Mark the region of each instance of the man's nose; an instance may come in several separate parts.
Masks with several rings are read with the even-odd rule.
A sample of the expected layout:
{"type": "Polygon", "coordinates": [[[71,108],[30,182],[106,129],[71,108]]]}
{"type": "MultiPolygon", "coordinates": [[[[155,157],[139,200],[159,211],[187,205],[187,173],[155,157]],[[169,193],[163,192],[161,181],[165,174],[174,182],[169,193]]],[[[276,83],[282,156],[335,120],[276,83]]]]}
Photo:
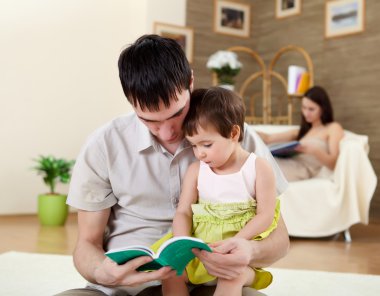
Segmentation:
{"type": "Polygon", "coordinates": [[[159,130],[159,131],[161,138],[166,139],[170,139],[172,137],[174,129],[172,124],[168,122],[164,122],[160,125],[159,130]]]}

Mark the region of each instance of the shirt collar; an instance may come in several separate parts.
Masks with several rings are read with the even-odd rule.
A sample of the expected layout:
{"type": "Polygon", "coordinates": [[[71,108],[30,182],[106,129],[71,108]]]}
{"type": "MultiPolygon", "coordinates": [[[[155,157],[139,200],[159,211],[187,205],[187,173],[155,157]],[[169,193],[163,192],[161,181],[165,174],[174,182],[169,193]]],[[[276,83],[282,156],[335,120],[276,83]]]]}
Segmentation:
{"type": "MultiPolygon", "coordinates": [[[[149,148],[152,147],[157,151],[164,152],[166,151],[157,141],[154,136],[153,136],[149,130],[136,115],[136,127],[138,139],[137,144],[137,148],[139,152],[140,152],[149,148]]],[[[187,148],[191,147],[190,141],[189,143],[185,137],[180,144],[179,148],[176,150],[179,152],[187,148]]]]}
{"type": "Polygon", "coordinates": [[[140,152],[151,147],[155,147],[157,144],[155,140],[153,135],[152,135],[147,127],[143,124],[139,118],[135,114],[136,123],[136,127],[138,140],[136,141],[137,149],[140,152]]]}

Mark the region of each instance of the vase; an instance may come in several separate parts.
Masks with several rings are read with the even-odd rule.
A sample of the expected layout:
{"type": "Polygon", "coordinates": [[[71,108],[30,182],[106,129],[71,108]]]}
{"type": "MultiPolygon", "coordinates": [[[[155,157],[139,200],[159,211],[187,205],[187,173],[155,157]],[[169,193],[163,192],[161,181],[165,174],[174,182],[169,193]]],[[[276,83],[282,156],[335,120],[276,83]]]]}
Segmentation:
{"type": "Polygon", "coordinates": [[[230,84],[220,84],[219,87],[224,88],[229,90],[234,91],[234,85],[230,84]]]}
{"type": "Polygon", "coordinates": [[[66,202],[67,195],[51,194],[42,194],[38,196],[38,215],[41,225],[46,226],[64,226],[65,222],[68,215],[68,206],[66,202]]]}

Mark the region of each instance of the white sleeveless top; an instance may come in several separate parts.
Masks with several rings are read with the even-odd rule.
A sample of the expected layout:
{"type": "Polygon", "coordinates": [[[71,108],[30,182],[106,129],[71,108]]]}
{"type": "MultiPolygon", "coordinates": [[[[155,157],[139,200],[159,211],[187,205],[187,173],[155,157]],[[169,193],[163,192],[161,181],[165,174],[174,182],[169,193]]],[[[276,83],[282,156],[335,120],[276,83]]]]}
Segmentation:
{"type": "Polygon", "coordinates": [[[199,199],[205,202],[216,203],[246,202],[253,199],[255,195],[256,167],[255,168],[256,154],[251,153],[239,171],[235,173],[223,175],[219,175],[213,172],[207,164],[201,161],[199,171],[197,188],[199,193],[199,199]]]}

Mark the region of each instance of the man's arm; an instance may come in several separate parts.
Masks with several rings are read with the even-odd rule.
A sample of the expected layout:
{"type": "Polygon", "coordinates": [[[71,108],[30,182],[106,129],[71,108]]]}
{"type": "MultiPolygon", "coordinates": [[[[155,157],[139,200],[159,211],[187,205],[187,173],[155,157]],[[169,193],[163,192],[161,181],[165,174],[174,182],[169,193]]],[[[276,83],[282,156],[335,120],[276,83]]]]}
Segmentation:
{"type": "Polygon", "coordinates": [[[148,273],[135,271],[138,267],[152,260],[150,257],[145,256],[132,260],[127,263],[122,265],[118,265],[113,261],[104,255],[103,242],[104,233],[110,213],[110,208],[104,210],[91,212],[79,210],[78,215],[78,226],[79,230],[77,244],[74,253],[74,263],[80,274],[90,282],[100,284],[106,286],[135,286],[149,281],[165,279],[176,274],[168,267],[160,268],[160,270],[148,273]]]}
{"type": "Polygon", "coordinates": [[[277,261],[285,256],[288,252],[290,244],[289,239],[288,232],[284,221],[281,216],[278,222],[277,227],[268,237],[260,241],[249,241],[253,244],[252,249],[250,265],[254,267],[266,267],[271,265],[277,261]]]}
{"type": "Polygon", "coordinates": [[[247,265],[255,267],[265,267],[272,264],[287,254],[289,247],[289,239],[286,227],[282,217],[280,217],[277,227],[268,237],[263,240],[259,241],[248,240],[240,238],[232,238],[209,245],[214,248],[215,252],[211,253],[194,249],[193,252],[204,264],[208,272],[212,275],[227,279],[231,279],[235,278],[243,272],[247,265]]]}

